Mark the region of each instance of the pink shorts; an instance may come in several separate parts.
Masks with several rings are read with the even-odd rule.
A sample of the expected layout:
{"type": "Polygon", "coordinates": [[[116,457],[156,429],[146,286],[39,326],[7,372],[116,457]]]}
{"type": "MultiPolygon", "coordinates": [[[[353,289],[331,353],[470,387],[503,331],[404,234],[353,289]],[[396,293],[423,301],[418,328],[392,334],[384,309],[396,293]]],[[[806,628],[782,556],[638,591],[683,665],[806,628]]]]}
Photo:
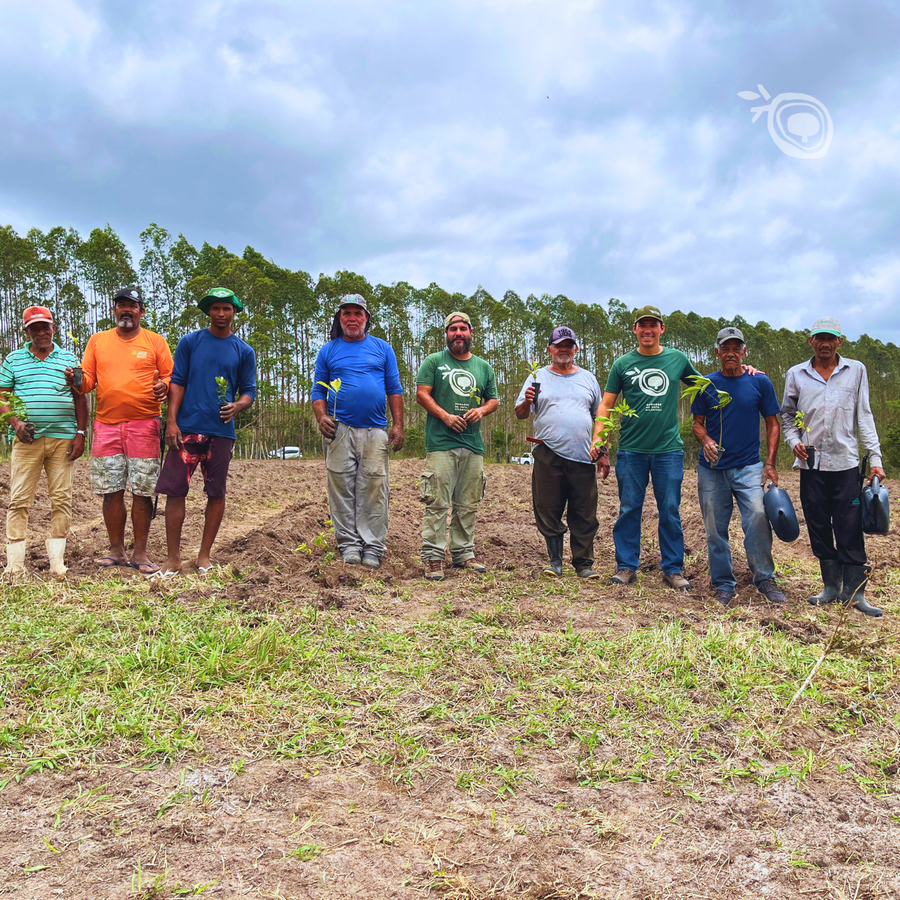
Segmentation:
{"type": "Polygon", "coordinates": [[[124,456],[131,459],[157,459],[160,455],[160,418],[142,419],[111,425],[96,420],[94,421],[91,454],[94,458],[101,457],[124,456]]]}

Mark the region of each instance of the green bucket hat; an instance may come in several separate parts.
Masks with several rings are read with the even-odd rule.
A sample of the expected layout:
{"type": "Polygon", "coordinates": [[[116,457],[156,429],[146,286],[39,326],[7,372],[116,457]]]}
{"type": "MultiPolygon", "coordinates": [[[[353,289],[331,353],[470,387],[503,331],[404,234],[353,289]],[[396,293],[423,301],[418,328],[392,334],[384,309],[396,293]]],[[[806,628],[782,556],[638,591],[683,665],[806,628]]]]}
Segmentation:
{"type": "Polygon", "coordinates": [[[198,306],[204,313],[208,314],[208,310],[210,305],[215,302],[230,302],[235,308],[236,312],[242,312],[244,309],[244,305],[234,292],[226,288],[218,287],[213,289],[198,301],[198,306]]]}

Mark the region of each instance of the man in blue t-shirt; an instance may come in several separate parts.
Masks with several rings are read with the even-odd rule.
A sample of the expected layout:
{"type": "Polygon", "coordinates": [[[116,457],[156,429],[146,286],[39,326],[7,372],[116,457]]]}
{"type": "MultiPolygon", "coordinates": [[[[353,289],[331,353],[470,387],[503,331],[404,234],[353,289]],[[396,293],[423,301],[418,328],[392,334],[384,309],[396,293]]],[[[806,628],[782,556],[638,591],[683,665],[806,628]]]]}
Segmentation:
{"type": "Polygon", "coordinates": [[[389,479],[389,450],[399,451],[404,444],[403,393],[395,353],[387,342],[368,334],[370,319],[366,299],[357,293],[343,296],[333,320],[330,339],[318,354],[315,369],[315,384],[311,393],[313,411],[325,446],[328,500],[338,548],[345,563],[379,569],[384,553],[388,526],[389,479]],[[394,424],[388,433],[385,398],[394,424]]]}
{"type": "Polygon", "coordinates": [[[735,498],[740,511],[746,556],[757,589],[771,602],[780,603],[786,599],[775,582],[771,528],[764,507],[764,484],[767,479],[778,485],[775,461],[780,437],[779,406],[773,386],[767,376],[746,374],[742,363],[747,350],[743,334],[738,328],[728,326],[718,332],[715,351],[722,369],[707,376],[713,384],[698,394],[692,405],[693,433],[702,447],[698,470],[698,492],[707,538],[711,582],[721,603],[727,607],[735,595],[736,585],[729,542],[729,527],[735,498]],[[760,460],[759,416],[765,420],[767,452],[765,465],[760,460]],[[728,393],[730,401],[716,392],[728,393]]]}
{"type": "Polygon", "coordinates": [[[256,359],[254,350],[232,331],[234,316],[245,309],[241,300],[228,288],[215,288],[199,301],[197,306],[211,318],[208,328],[185,335],[177,345],[169,393],[165,441],[169,447],[155,492],[167,496],[166,511],[167,561],[156,576],[163,578],[180,573],[182,566],[180,548],[186,497],[191,477],[200,464],[207,499],[204,528],[196,566],[202,575],[211,569],[211,550],[224,514],[227,475],[236,437],[234,417],[251,406],[256,396],[256,359]]]}

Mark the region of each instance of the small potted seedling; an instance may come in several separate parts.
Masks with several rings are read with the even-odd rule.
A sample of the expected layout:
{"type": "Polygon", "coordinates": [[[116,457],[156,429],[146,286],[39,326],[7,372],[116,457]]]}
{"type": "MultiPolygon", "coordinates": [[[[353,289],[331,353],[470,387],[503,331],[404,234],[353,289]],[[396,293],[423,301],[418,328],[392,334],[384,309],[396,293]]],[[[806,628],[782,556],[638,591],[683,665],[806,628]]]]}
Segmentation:
{"type": "MultiPolygon", "coordinates": [[[[80,364],[72,367],[73,373],[73,385],[76,390],[80,391],[83,383],[83,370],[80,364]]],[[[66,333],[72,342],[77,353],[80,342],[70,330],[66,333]]]]}
{"type": "Polygon", "coordinates": [[[11,392],[0,392],[0,403],[9,407],[7,412],[0,414],[0,423],[7,423],[14,417],[24,423],[25,430],[33,440],[36,433],[36,426],[31,422],[27,421],[28,414],[25,402],[19,397],[11,392]]]}
{"type": "Polygon", "coordinates": [[[808,443],[810,430],[810,426],[805,421],[805,412],[802,410],[796,410],[794,418],[794,425],[799,429],[801,436],[801,440],[806,448],[807,454],[807,466],[811,471],[814,467],[816,448],[808,443]]]}
{"type": "Polygon", "coordinates": [[[629,405],[623,398],[606,416],[598,415],[594,421],[601,423],[601,427],[593,444],[594,448],[607,446],[612,435],[620,428],[622,419],[627,418],[637,418],[638,414],[629,405]]]}
{"type": "Polygon", "coordinates": [[[715,468],[725,448],[722,446],[724,421],[723,408],[733,399],[729,393],[715,388],[711,380],[702,376],[689,376],[690,386],[683,391],[682,397],[688,399],[691,403],[711,386],[716,393],[717,401],[711,408],[720,410],[720,436],[716,451],[716,459],[708,460],[711,468],[715,468]]]}
{"type": "Polygon", "coordinates": [[[532,403],[533,408],[536,412],[541,386],[540,383],[537,379],[539,373],[543,367],[542,364],[535,360],[531,360],[528,364],[532,381],[532,386],[534,389],[534,397],[532,403]]]}
{"type": "Polygon", "coordinates": [[[330,382],[317,381],[316,383],[326,388],[326,391],[331,391],[333,394],[333,417],[337,423],[340,421],[338,417],[337,404],[338,394],[341,388],[342,381],[338,378],[330,382]]]}
{"type": "Polygon", "coordinates": [[[216,376],[215,379],[216,387],[218,398],[218,405],[220,409],[230,404],[227,398],[228,382],[226,378],[221,376],[216,376]]]}

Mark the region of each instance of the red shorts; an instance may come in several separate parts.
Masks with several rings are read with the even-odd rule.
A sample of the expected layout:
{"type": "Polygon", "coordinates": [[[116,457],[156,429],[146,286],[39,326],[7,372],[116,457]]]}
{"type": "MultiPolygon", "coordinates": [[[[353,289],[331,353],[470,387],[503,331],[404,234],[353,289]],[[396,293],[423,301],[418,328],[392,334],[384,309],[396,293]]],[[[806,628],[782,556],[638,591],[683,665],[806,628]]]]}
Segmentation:
{"type": "Polygon", "coordinates": [[[103,423],[96,419],[93,423],[91,453],[91,457],[101,457],[124,456],[131,459],[157,459],[160,454],[160,418],[134,420],[112,425],[103,423]]]}
{"type": "Polygon", "coordinates": [[[168,496],[187,497],[190,480],[199,464],[204,478],[204,490],[208,497],[224,497],[226,492],[226,480],[235,440],[228,438],[198,434],[184,434],[182,450],[168,449],[156,487],[156,493],[168,496]]]}

